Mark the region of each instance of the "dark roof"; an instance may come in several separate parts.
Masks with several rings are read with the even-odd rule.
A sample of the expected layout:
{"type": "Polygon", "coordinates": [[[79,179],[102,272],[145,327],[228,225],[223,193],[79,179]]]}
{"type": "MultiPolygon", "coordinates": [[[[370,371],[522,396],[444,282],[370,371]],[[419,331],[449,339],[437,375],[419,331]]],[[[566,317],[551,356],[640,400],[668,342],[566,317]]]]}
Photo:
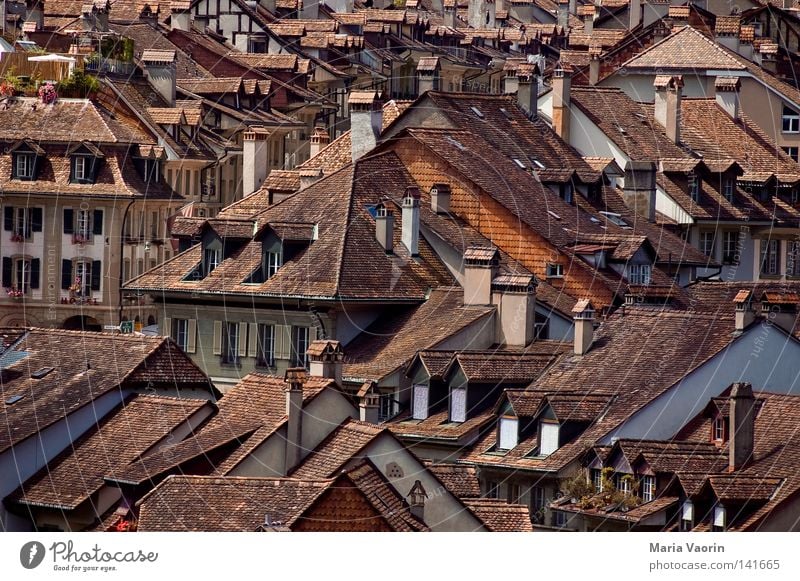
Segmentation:
{"type": "Polygon", "coordinates": [[[533,532],[529,509],[526,505],[516,504],[509,504],[505,499],[475,498],[468,498],[463,501],[468,509],[484,523],[489,531],[494,532],[533,532]]]}

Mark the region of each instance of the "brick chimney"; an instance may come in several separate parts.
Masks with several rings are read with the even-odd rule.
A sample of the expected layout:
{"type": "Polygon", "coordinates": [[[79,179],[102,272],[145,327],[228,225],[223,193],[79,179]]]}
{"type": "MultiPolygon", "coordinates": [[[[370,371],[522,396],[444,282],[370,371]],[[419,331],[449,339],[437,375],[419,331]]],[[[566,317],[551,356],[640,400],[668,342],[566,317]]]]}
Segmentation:
{"type": "Polygon", "coordinates": [[[412,256],[417,256],[419,252],[420,196],[420,190],[415,186],[409,186],[406,190],[402,203],[402,240],[403,244],[412,256]]]}
{"type": "Polygon", "coordinates": [[[431,192],[431,210],[437,214],[448,214],[450,211],[451,189],[448,184],[439,183],[432,185],[431,192]]]}
{"type": "Polygon", "coordinates": [[[654,80],[655,98],[655,119],[665,130],[667,137],[676,144],[680,144],[680,116],[683,82],[682,76],[657,75],[654,80]]]}
{"type": "Polygon", "coordinates": [[[593,341],[595,311],[589,299],[580,299],[572,309],[574,324],[574,355],[585,355],[589,350],[593,341]]]}
{"type": "Polygon", "coordinates": [[[288,473],[299,464],[303,456],[302,436],[303,410],[303,387],[307,379],[307,372],[304,367],[288,368],[285,374],[285,393],[287,424],[285,460],[284,475],[288,473]]]}
{"type": "Polygon", "coordinates": [[[191,14],[191,0],[174,0],[170,2],[170,25],[173,30],[190,31],[192,19],[191,14]]]}
{"type": "Polygon", "coordinates": [[[492,301],[497,307],[496,328],[496,343],[509,346],[525,346],[531,343],[535,338],[535,325],[536,281],[532,275],[516,275],[508,274],[495,277],[491,283],[492,301]]]}
{"type": "Polygon", "coordinates": [[[170,108],[175,106],[176,92],[176,50],[144,49],[140,58],[144,71],[144,75],[147,79],[149,83],[162,97],[170,108]]]}
{"type": "Polygon", "coordinates": [[[376,227],[376,239],[387,254],[393,254],[394,221],[393,209],[389,208],[383,203],[379,203],[376,207],[376,215],[375,219],[376,227]]]}
{"type": "Polygon", "coordinates": [[[499,262],[499,252],[495,247],[469,246],[464,253],[464,274],[463,278],[464,298],[464,305],[490,305],[492,301],[492,281],[495,277],[499,262]]]}
{"type": "Polygon", "coordinates": [[[719,107],[726,111],[731,118],[735,120],[739,118],[740,92],[741,83],[738,77],[725,76],[715,78],[715,88],[716,102],[719,107]]]}
{"type": "Polygon", "coordinates": [[[738,291],[733,301],[735,308],[735,331],[740,332],[752,324],[755,319],[755,315],[752,304],[752,291],[745,289],[738,291]]]}
{"type": "Polygon", "coordinates": [[[655,222],[656,202],[656,163],[648,161],[628,161],[624,169],[623,200],[627,207],[635,213],[651,222],[655,222]]]}
{"type": "Polygon", "coordinates": [[[314,157],[330,143],[330,137],[324,126],[320,125],[316,125],[310,139],[310,158],[314,157]]]}
{"type": "Polygon", "coordinates": [[[310,376],[334,379],[337,385],[341,386],[342,382],[342,373],[343,351],[339,341],[327,339],[320,339],[312,342],[309,346],[307,352],[310,362],[310,376]]]}
{"type": "Polygon", "coordinates": [[[441,67],[439,57],[421,57],[417,65],[418,89],[418,96],[430,91],[440,91],[440,77],[441,67]]]}
{"type": "Polygon", "coordinates": [[[380,424],[379,413],[379,395],[371,390],[363,396],[359,404],[359,417],[360,421],[376,424],[380,424]]]}
{"type": "Polygon", "coordinates": [[[250,127],[243,135],[243,145],[242,158],[243,168],[242,181],[243,195],[247,195],[256,191],[261,187],[267,175],[269,163],[268,157],[269,153],[268,141],[270,134],[264,127],[250,127]]]}
{"type": "Polygon", "coordinates": [[[354,91],[350,93],[349,100],[351,127],[352,160],[355,161],[373,149],[377,145],[382,128],[383,100],[379,92],[372,90],[368,91],[354,91]]]}
{"type": "Polygon", "coordinates": [[[558,14],[557,23],[559,27],[566,31],[569,25],[569,19],[571,0],[558,0],[558,14]]]}
{"type": "Polygon", "coordinates": [[[754,428],[756,407],[754,394],[750,383],[734,383],[731,388],[730,399],[730,407],[729,472],[733,472],[740,469],[751,460],[754,448],[754,428]]]}
{"type": "Polygon", "coordinates": [[[519,105],[527,114],[530,120],[536,119],[538,115],[538,77],[536,73],[536,69],[534,66],[534,71],[530,72],[519,73],[517,78],[518,82],[517,99],[519,105]]]}
{"type": "Polygon", "coordinates": [[[416,480],[413,486],[407,496],[409,504],[410,513],[417,519],[422,522],[424,522],[425,503],[428,498],[428,496],[420,480],[416,480]]]}
{"type": "Polygon", "coordinates": [[[553,73],[552,84],[553,91],[552,114],[553,130],[567,143],[569,143],[570,135],[570,93],[571,83],[570,72],[559,66],[553,73]]]}

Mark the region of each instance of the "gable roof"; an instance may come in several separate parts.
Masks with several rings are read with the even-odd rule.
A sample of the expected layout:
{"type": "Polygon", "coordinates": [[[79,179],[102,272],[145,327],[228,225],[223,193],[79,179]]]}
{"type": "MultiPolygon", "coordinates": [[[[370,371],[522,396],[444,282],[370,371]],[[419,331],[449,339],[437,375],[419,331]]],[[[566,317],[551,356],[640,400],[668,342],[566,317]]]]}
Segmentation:
{"type": "Polygon", "coordinates": [[[648,69],[660,69],[665,71],[687,69],[694,71],[701,70],[744,70],[745,66],[730,55],[717,44],[697,30],[687,25],[630,59],[621,66],[627,70],[648,69]]]}

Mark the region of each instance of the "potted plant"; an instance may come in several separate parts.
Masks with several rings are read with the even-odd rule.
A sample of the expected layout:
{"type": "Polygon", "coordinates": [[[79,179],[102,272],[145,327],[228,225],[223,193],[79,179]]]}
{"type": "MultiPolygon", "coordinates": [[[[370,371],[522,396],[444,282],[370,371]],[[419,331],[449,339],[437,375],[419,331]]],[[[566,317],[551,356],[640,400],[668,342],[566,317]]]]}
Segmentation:
{"type": "Polygon", "coordinates": [[[73,234],[73,244],[77,244],[81,245],[85,244],[90,241],[89,240],[89,239],[81,234],[77,233],[73,234]]]}
{"type": "Polygon", "coordinates": [[[15,287],[6,288],[6,290],[8,297],[15,300],[19,300],[23,298],[24,294],[22,290],[15,287]]]}
{"type": "Polygon", "coordinates": [[[43,104],[47,105],[51,104],[55,102],[57,98],[57,94],[55,88],[52,83],[48,82],[40,86],[38,93],[41,100],[43,104]]]}
{"type": "Polygon", "coordinates": [[[0,96],[9,98],[14,97],[16,93],[16,89],[14,85],[5,78],[0,84],[0,96]]]}
{"type": "Polygon", "coordinates": [[[11,242],[20,243],[24,242],[25,240],[24,236],[21,234],[16,232],[12,234],[11,238],[11,242]]]}

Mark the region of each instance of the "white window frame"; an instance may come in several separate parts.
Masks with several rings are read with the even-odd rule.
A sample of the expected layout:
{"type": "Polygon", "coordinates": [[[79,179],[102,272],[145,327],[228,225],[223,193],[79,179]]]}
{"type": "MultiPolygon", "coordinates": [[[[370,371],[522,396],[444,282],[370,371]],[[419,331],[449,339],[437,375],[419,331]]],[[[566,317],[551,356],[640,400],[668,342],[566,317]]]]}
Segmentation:
{"type": "Polygon", "coordinates": [[[625,477],[630,475],[621,473],[617,475],[617,481],[616,486],[618,491],[626,495],[632,493],[632,480],[625,477]]]}
{"type": "Polygon", "coordinates": [[[651,281],[651,274],[652,272],[651,265],[647,264],[630,264],[628,267],[628,283],[636,285],[649,285],[651,281]]]}
{"type": "Polygon", "coordinates": [[[309,368],[309,361],[307,351],[310,344],[310,327],[292,326],[292,361],[293,365],[309,368]]]}
{"type": "Polygon", "coordinates": [[[426,384],[414,384],[412,387],[412,417],[416,420],[424,420],[428,418],[429,410],[429,386],[426,384]]]}
{"type": "Polygon", "coordinates": [[[800,133],[800,113],[796,112],[784,105],[782,113],[782,133],[800,133]]]}
{"type": "Polygon", "coordinates": [[[592,479],[592,483],[596,493],[602,492],[603,484],[603,477],[601,469],[592,469],[591,477],[592,479]]]}
{"type": "Polygon", "coordinates": [[[13,262],[13,278],[14,288],[26,295],[30,294],[31,272],[31,260],[27,258],[16,258],[13,262]]]}
{"type": "Polygon", "coordinates": [[[681,507],[681,516],[680,514],[681,527],[680,527],[682,531],[687,531],[693,529],[694,519],[694,507],[692,501],[687,499],[683,503],[681,507]]]}
{"type": "Polygon", "coordinates": [[[723,232],[723,261],[733,262],[734,258],[739,252],[739,232],[737,231],[728,230],[723,232]]]}
{"type": "Polygon", "coordinates": [[[278,271],[282,265],[282,251],[276,252],[266,252],[266,264],[267,268],[266,273],[266,278],[268,279],[275,275],[278,271]]]}
{"type": "Polygon", "coordinates": [[[189,321],[186,319],[173,319],[173,338],[178,346],[185,352],[188,352],[189,326],[189,321]]]}
{"type": "Polygon", "coordinates": [[[564,268],[562,264],[556,263],[548,263],[546,266],[546,278],[564,278],[564,268]]]}
{"type": "Polygon", "coordinates": [[[460,423],[466,421],[467,409],[467,391],[466,387],[455,387],[451,389],[450,406],[450,421],[460,423]]]}
{"type": "Polygon", "coordinates": [[[712,437],[713,441],[718,442],[724,442],[725,438],[725,421],[724,416],[720,415],[713,420],[712,425],[712,437]]]}
{"type": "Polygon", "coordinates": [[[539,440],[539,456],[548,456],[556,451],[559,447],[559,438],[560,424],[554,422],[540,421],[539,440]]]}
{"type": "Polygon", "coordinates": [[[30,238],[32,229],[31,226],[31,214],[28,207],[13,207],[14,214],[13,231],[15,235],[21,236],[26,239],[30,238]]]}
{"type": "Polygon", "coordinates": [[[221,249],[206,248],[204,252],[204,256],[206,269],[206,275],[210,274],[214,270],[218,267],[221,261],[221,249]]]}
{"type": "Polygon", "coordinates": [[[700,251],[704,253],[707,256],[712,257],[714,256],[716,241],[716,231],[700,231],[700,251]]]}
{"type": "Polygon", "coordinates": [[[779,249],[780,245],[778,240],[762,239],[760,242],[762,246],[760,250],[760,274],[774,276],[780,274],[779,269],[779,249]]]}
{"type": "Polygon", "coordinates": [[[86,157],[79,155],[74,157],[74,179],[77,181],[82,181],[86,179],[86,157]]]}
{"type": "Polygon", "coordinates": [[[76,218],[75,234],[86,240],[91,240],[93,230],[92,219],[92,210],[86,210],[78,209],[75,214],[76,218]]]}
{"type": "Polygon", "coordinates": [[[92,292],[91,288],[92,284],[92,260],[76,260],[74,264],[75,280],[80,279],[78,294],[79,297],[89,298],[92,296],[92,292]]]}
{"type": "Polygon", "coordinates": [[[223,328],[222,363],[228,365],[238,365],[240,361],[239,350],[239,346],[242,339],[239,335],[240,324],[237,322],[226,322],[223,328]]]}
{"type": "Polygon", "coordinates": [[[256,366],[261,367],[275,367],[275,325],[271,324],[261,323],[257,327],[257,351],[256,366]]]}
{"type": "Polygon", "coordinates": [[[723,195],[725,199],[729,202],[733,203],[734,199],[736,184],[736,180],[732,178],[724,178],[723,185],[723,195]]]}
{"type": "Polygon", "coordinates": [[[642,492],[641,497],[644,502],[649,502],[655,499],[656,485],[656,481],[655,476],[649,475],[642,476],[641,487],[642,492]]]}
{"type": "Polygon", "coordinates": [[[518,442],[518,435],[519,423],[517,417],[499,417],[498,440],[498,449],[503,450],[511,450],[517,446],[518,442]]]}
{"type": "Polygon", "coordinates": [[[394,393],[381,393],[379,397],[379,421],[385,421],[395,416],[397,412],[397,404],[395,400],[394,393]]]}
{"type": "Polygon", "coordinates": [[[33,175],[33,169],[35,162],[35,155],[30,153],[17,153],[15,161],[15,177],[18,178],[30,179],[33,175]]]}
{"type": "Polygon", "coordinates": [[[714,507],[712,519],[712,530],[720,531],[724,531],[727,526],[727,512],[724,506],[720,504],[716,504],[714,507]]]}

